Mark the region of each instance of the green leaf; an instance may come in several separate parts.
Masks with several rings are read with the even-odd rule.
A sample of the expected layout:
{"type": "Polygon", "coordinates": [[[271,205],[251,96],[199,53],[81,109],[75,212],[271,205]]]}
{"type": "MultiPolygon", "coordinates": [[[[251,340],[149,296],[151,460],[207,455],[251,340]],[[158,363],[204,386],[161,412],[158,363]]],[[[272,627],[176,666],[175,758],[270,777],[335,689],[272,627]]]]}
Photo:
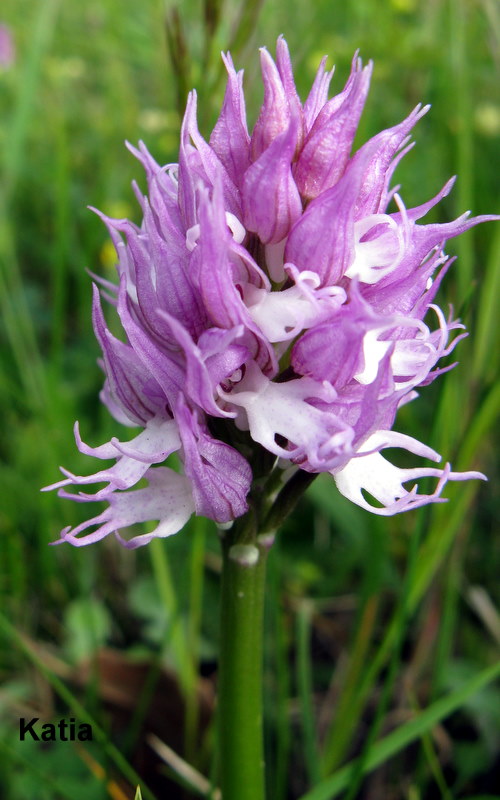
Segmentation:
{"type": "Polygon", "coordinates": [[[99,601],[93,598],[80,598],[70,603],[65,614],[66,649],[71,659],[76,663],[80,662],[96,651],[106,640],[111,630],[111,621],[109,613],[105,606],[99,601]]]}

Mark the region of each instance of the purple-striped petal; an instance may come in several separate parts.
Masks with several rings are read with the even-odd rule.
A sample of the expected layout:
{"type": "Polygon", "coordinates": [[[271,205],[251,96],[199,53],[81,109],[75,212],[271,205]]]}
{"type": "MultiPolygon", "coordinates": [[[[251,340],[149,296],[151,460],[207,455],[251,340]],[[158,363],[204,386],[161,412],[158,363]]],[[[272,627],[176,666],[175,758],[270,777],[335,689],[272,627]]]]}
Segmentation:
{"type": "Polygon", "coordinates": [[[294,171],[295,180],[301,194],[308,199],[314,198],[335,185],[342,175],[348,162],[354,138],[367,95],[373,66],[371,62],[364,69],[359,58],[355,57],[353,63],[350,77],[342,93],[325,104],[317,116],[303,146],[294,171]]]}
{"type": "Polygon", "coordinates": [[[286,237],[295,221],[299,218],[302,211],[302,203],[299,192],[292,175],[291,164],[297,143],[298,129],[297,117],[292,117],[286,130],[274,138],[270,145],[249,168],[244,175],[242,192],[244,223],[247,229],[258,234],[261,241],[266,244],[280,242],[286,237]]]}
{"type": "Polygon", "coordinates": [[[242,177],[250,163],[250,139],[247,128],[246,120],[245,101],[242,84],[243,78],[243,70],[236,74],[230,54],[222,55],[228,75],[226,91],[220,116],[210,136],[210,145],[219,158],[236,186],[240,186],[242,177]]]}
{"type": "Polygon", "coordinates": [[[260,49],[260,58],[264,91],[264,101],[250,140],[250,147],[251,161],[256,161],[264,153],[274,140],[289,128],[291,116],[290,107],[286,93],[278,68],[265,48],[260,49]]]}
{"type": "Polygon", "coordinates": [[[181,399],[176,409],[176,413],[183,449],[183,458],[185,471],[191,482],[196,512],[220,523],[228,522],[245,513],[248,509],[246,498],[251,486],[252,472],[247,460],[232,447],[212,437],[198,419],[196,413],[191,411],[181,399]]]}

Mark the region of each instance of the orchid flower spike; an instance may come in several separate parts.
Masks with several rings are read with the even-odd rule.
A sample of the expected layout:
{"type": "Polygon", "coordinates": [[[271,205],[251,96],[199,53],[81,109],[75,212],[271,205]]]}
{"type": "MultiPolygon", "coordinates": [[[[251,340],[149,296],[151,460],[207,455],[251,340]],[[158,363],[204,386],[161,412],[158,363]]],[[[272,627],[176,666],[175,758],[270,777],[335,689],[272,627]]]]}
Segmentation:
{"type": "Polygon", "coordinates": [[[141,225],[100,214],[116,250],[117,286],[103,280],[94,288],[93,325],[100,346],[105,380],[101,398],[118,422],[140,429],[135,438],[88,447],[75,427],[76,445],[83,454],[115,463],[84,477],[62,468],[63,479],[50,487],[79,502],[108,501],[106,509],[73,529],[63,529],[58,540],[79,546],[96,541],[112,533],[129,549],[180,530],[191,514],[205,515],[223,527],[247,512],[255,455],[267,450],[270,469],[282,470],[284,480],[298,470],[313,474],[329,472],[343,496],[378,515],[390,515],[442,500],[445,483],[485,477],[476,472],[453,473],[449,465],[401,469],[388,462],[382,451],[395,446],[436,463],[441,457],[431,448],[392,428],[399,408],[446,369],[437,365],[465,334],[459,321],[445,316],[433,300],[451,261],[444,252],[445,241],[494,216],[471,217],[466,214],[447,224],[425,224],[420,220],[451,190],[452,180],[432,199],[417,208],[408,208],[390,184],[395,167],[410,147],[409,133],[429,108],[418,106],[403,121],[373,137],[353,154],[353,143],[368,92],[372,68],[355,55],[345,87],[328,100],[331,77],[323,59],[305,103],[298,98],[286,41],[279,37],[275,61],[264,48],[260,54],[265,98],[252,134],[247,129],[242,72],[236,72],[230,54],[223,55],[228,80],[220,114],[208,141],[198,131],[195,92],[189,96],[181,131],[178,164],[158,165],[143,143],[129,149],[147,173],[147,195],[135,188],[142,213],[141,225]],[[106,325],[100,298],[110,299],[124,330],[124,340],[115,338],[106,325]],[[129,536],[129,527],[144,520],[157,523],[151,533],[129,536]],[[419,478],[435,478],[436,488],[428,494],[419,492],[419,478]],[[163,462],[177,452],[180,473],[163,462]],[[102,485],[90,494],[88,484],[102,485]]]}

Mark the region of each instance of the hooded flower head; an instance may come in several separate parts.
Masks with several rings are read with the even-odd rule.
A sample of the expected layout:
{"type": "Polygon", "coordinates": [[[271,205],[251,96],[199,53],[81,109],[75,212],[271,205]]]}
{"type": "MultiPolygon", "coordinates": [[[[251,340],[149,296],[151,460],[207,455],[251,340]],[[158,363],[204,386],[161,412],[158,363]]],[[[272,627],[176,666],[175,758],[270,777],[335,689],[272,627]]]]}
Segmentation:
{"type": "Polygon", "coordinates": [[[373,137],[353,155],[352,145],[368,91],[372,67],[355,56],[347,83],[340,93],[328,99],[331,77],[322,60],[306,102],[299,101],[285,39],[278,39],[275,61],[264,48],[260,53],[265,98],[252,134],[248,133],[241,72],[236,72],[229,54],[223,57],[228,77],[222,109],[208,141],[198,132],[195,93],[189,95],[181,132],[178,164],[158,165],[143,144],[129,148],[147,173],[147,196],[134,186],[142,214],[141,225],[101,215],[117,251],[117,285],[99,279],[94,289],[93,322],[106,378],[101,398],[118,422],[141,429],[134,439],[88,447],[75,429],[77,448],[84,454],[115,463],[85,477],[63,470],[64,479],[53,485],[64,496],[82,502],[106,500],[106,509],[74,529],[64,529],[59,540],[78,545],[96,541],[113,532],[129,548],[178,531],[193,512],[225,524],[246,513],[254,465],[265,450],[271,468],[283,470],[284,481],[293,471],[330,472],[341,494],[377,514],[390,515],[441,499],[446,481],[483,477],[479,472],[453,473],[449,466],[400,469],[384,458],[383,450],[394,446],[438,463],[440,456],[424,444],[392,429],[398,408],[416,396],[415,390],[448,369],[437,366],[463,336],[463,326],[434,304],[435,295],[451,261],[444,252],[446,240],[491,217],[462,217],[445,224],[425,224],[425,214],[451,190],[452,180],[429,202],[409,210],[390,182],[396,165],[410,148],[409,132],[429,108],[417,106],[405,120],[373,137]],[[108,330],[101,306],[101,295],[113,305],[125,333],[121,340],[108,330]],[[142,520],[157,522],[155,530],[124,541],[123,530],[142,520]],[[417,480],[428,475],[438,481],[432,494],[420,494],[417,480]],[[182,465],[181,474],[162,464],[175,451],[182,465]],[[83,490],[89,484],[104,484],[91,494],[83,490]],[[77,494],[67,493],[67,486],[81,487],[77,494]]]}

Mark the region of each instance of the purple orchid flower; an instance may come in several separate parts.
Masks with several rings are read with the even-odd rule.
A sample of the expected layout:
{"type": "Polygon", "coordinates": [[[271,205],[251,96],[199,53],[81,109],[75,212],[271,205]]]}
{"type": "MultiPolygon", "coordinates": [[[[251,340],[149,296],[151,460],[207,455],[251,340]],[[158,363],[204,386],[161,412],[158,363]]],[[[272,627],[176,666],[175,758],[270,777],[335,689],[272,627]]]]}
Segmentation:
{"type": "Polygon", "coordinates": [[[331,74],[322,62],[304,105],[297,96],[287,44],[279,37],[275,62],[265,49],[260,51],[265,99],[252,135],[247,130],[242,72],[236,73],[230,55],[222,56],[229,76],[222,111],[207,143],[197,128],[195,92],[189,96],[181,134],[179,163],[159,166],[143,145],[130,149],[147,171],[148,196],[134,187],[144,216],[141,226],[102,215],[117,252],[118,286],[99,279],[100,290],[95,287],[93,320],[106,378],[101,398],[117,421],[142,429],[131,442],[113,440],[94,449],[84,444],[76,427],[76,441],[80,452],[116,463],[89,476],[77,476],[62,468],[64,479],[53,485],[61,495],[82,502],[107,500],[107,510],[73,529],[64,529],[59,540],[82,546],[112,533],[130,549],[181,529],[192,513],[202,514],[223,525],[247,512],[254,454],[266,450],[285,481],[291,472],[331,473],[341,494],[375,514],[390,515],[433,502],[444,502],[441,493],[447,481],[485,477],[479,472],[453,473],[448,466],[399,469],[382,456],[383,449],[394,446],[435,462],[441,457],[425,445],[392,429],[398,408],[415,397],[417,390],[451,367],[436,367],[464,335],[460,321],[445,317],[433,300],[451,261],[444,252],[445,241],[494,216],[470,217],[466,214],[447,224],[421,224],[427,212],[451,190],[452,180],[428,203],[410,210],[389,183],[396,165],[411,147],[408,134],[429,107],[417,107],[403,122],[376,135],[352,155],[352,144],[368,92],[372,65],[364,67],[356,53],[345,89],[328,101],[331,74]],[[116,309],[128,341],[119,341],[108,330],[101,308],[101,293],[116,309]],[[155,531],[124,540],[119,531],[145,519],[158,522],[155,531]],[[69,494],[65,487],[105,483],[95,494],[69,494]],[[418,493],[418,478],[436,477],[436,489],[430,494],[418,493]],[[161,464],[175,451],[182,465],[182,475],[161,464]],[[380,505],[370,505],[362,490],[370,493],[380,505]],[[132,489],[143,478],[149,485],[132,489]]]}
{"type": "Polygon", "coordinates": [[[13,37],[11,30],[7,25],[0,23],[0,68],[8,69],[13,65],[16,59],[16,50],[13,37]]]}

